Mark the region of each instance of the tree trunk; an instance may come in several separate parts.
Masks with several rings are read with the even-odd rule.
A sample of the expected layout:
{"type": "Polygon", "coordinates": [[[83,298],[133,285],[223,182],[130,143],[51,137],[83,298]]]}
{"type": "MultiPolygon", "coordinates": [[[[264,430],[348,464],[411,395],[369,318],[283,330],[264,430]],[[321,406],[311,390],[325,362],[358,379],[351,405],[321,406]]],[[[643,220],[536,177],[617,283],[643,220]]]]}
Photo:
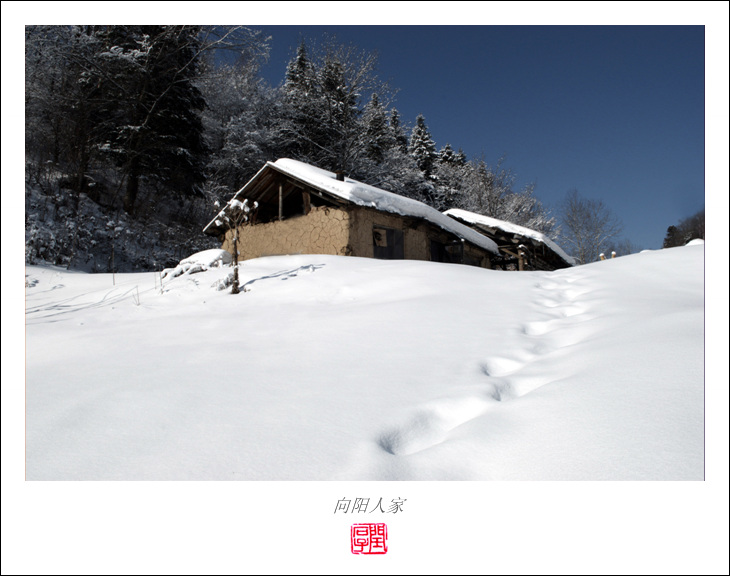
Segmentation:
{"type": "Polygon", "coordinates": [[[139,169],[137,160],[133,160],[128,175],[126,190],[123,202],[123,208],[128,214],[133,215],[139,188],[139,169]]]}
{"type": "Polygon", "coordinates": [[[239,294],[239,286],[238,263],[238,231],[237,226],[234,230],[233,241],[233,256],[234,264],[233,277],[232,294],[239,294]]]}

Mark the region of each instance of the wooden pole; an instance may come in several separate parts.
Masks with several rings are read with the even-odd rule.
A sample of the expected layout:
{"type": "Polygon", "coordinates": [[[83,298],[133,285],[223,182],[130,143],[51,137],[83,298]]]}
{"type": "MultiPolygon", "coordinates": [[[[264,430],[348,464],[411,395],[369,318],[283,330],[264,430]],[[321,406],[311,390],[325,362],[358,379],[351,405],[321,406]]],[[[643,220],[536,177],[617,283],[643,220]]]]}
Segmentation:
{"type": "Polygon", "coordinates": [[[279,211],[278,218],[280,221],[283,220],[283,186],[281,183],[279,186],[279,211]]]}

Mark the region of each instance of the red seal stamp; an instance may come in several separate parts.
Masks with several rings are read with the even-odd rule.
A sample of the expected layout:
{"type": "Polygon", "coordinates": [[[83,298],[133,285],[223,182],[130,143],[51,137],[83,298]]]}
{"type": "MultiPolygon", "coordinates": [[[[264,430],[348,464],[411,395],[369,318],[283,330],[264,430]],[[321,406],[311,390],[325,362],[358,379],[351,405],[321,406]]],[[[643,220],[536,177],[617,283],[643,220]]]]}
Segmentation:
{"type": "Polygon", "coordinates": [[[387,526],[383,523],[368,523],[366,524],[353,524],[351,527],[351,549],[353,554],[385,554],[387,551],[387,526]]]}

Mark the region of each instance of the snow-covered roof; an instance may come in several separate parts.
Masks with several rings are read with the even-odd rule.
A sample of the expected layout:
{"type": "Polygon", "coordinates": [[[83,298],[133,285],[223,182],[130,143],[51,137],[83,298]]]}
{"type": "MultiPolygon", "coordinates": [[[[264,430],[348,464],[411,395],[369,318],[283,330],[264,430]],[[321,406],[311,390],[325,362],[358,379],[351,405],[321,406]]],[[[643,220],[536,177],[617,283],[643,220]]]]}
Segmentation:
{"type": "MultiPolygon", "coordinates": [[[[285,158],[266,164],[252,180],[256,179],[267,166],[329,194],[357,205],[404,216],[420,218],[432,223],[464,240],[495,254],[499,253],[496,243],[490,239],[433,208],[419,201],[401,196],[354,180],[346,177],[342,180],[337,180],[336,174],[299,161],[285,158]]],[[[206,226],[206,230],[220,218],[220,214],[206,226]]],[[[247,187],[243,187],[235,196],[239,194],[247,187]]]]}
{"type": "Polygon", "coordinates": [[[564,252],[555,242],[543,234],[525,227],[460,209],[448,209],[444,214],[471,224],[480,225],[489,228],[499,229],[504,232],[521,236],[544,244],[563,259],[567,263],[571,265],[575,265],[575,260],[564,252]]]}

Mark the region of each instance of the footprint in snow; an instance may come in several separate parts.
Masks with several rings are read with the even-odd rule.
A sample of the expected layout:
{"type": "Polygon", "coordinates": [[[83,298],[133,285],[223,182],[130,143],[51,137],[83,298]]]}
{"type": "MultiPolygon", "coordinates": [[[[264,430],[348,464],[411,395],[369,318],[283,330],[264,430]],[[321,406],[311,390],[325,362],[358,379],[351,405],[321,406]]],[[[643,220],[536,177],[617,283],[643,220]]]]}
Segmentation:
{"type": "Polygon", "coordinates": [[[439,444],[446,440],[450,431],[463,424],[484,414],[495,402],[501,401],[508,391],[508,386],[491,383],[484,387],[482,394],[458,398],[448,398],[435,401],[418,410],[402,425],[394,428],[382,434],[377,443],[388,453],[400,456],[414,454],[439,444]]]}

